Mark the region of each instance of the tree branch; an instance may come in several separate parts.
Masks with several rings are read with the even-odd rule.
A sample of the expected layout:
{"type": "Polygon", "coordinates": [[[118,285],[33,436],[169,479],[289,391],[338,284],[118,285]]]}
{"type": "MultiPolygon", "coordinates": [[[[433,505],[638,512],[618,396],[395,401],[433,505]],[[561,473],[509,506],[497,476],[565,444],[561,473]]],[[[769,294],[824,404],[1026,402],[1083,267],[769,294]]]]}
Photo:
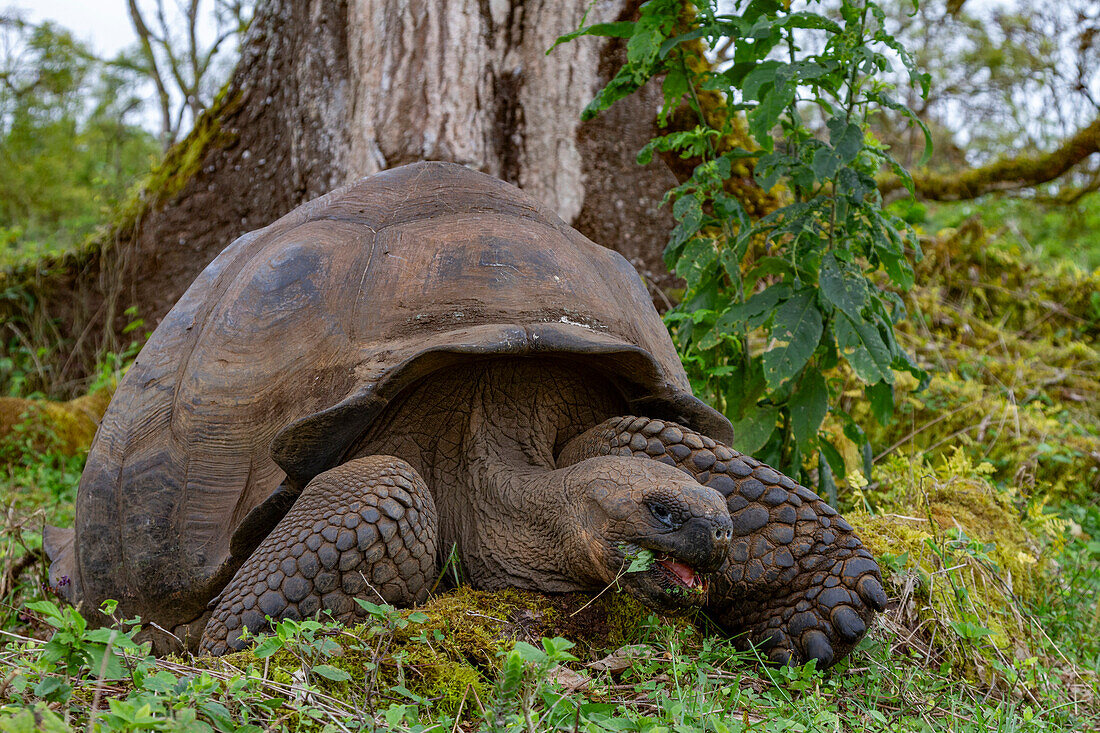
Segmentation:
{"type": "MultiPolygon", "coordinates": [[[[1042,154],[1025,154],[998,160],[986,165],[952,174],[942,174],[923,170],[913,171],[914,187],[919,198],[940,201],[969,200],[990,192],[1028,188],[1058,179],[1075,166],[1100,150],[1100,116],[1066,140],[1054,151],[1042,154]]],[[[879,181],[879,190],[885,196],[903,189],[904,185],[900,178],[892,175],[879,181]]]]}
{"type": "Polygon", "coordinates": [[[1041,203],[1062,206],[1069,206],[1077,203],[1085,196],[1100,190],[1100,168],[1093,171],[1087,182],[1079,186],[1066,188],[1053,195],[1036,195],[1035,200],[1041,203]]]}
{"type": "Polygon", "coordinates": [[[166,149],[174,141],[176,133],[173,129],[171,121],[170,96],[152,46],[153,42],[157,40],[153,35],[146,24],[138,6],[136,0],[128,0],[128,7],[132,23],[139,38],[143,55],[149,67],[150,74],[157,90],[162,122],[162,144],[166,149]]]}

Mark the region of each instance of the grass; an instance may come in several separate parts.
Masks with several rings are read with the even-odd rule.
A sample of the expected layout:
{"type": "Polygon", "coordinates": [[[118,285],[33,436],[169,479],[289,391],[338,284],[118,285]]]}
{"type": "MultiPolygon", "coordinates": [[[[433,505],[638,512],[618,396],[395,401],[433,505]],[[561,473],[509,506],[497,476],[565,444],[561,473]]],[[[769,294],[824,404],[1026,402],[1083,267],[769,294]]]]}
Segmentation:
{"type": "MultiPolygon", "coordinates": [[[[804,731],[1061,731],[1094,729],[1100,722],[1094,709],[1078,701],[1033,695],[1024,687],[1010,694],[961,683],[949,670],[931,669],[905,651],[906,642],[889,620],[882,622],[849,659],[824,674],[811,664],[780,669],[759,664],[751,652],[738,652],[729,641],[702,634],[693,627],[648,616],[631,645],[594,659],[576,659],[564,638],[522,639],[505,648],[483,672],[492,683],[478,694],[468,683],[456,708],[440,713],[435,700],[416,693],[413,682],[378,685],[372,670],[396,666],[400,651],[381,643],[396,632],[396,620],[417,628],[416,614],[381,607],[370,623],[351,629],[317,623],[309,628],[279,629],[281,661],[278,667],[267,662],[274,656],[199,661],[157,660],[130,639],[123,624],[110,651],[119,661],[103,662],[104,654],[86,653],[83,664],[66,667],[70,658],[57,650],[46,654],[41,640],[11,635],[3,656],[8,704],[0,710],[0,728],[11,728],[36,716],[66,730],[87,727],[92,702],[101,702],[95,717],[101,730],[178,729],[257,730],[274,729],[367,730],[804,731]],[[117,669],[113,674],[97,675],[95,667],[117,669]],[[349,672],[345,659],[359,660],[349,672]]],[[[415,663],[404,666],[406,682],[420,673],[415,663]]],[[[85,650],[94,644],[87,630],[70,638],[82,638],[85,650]]],[[[420,631],[419,643],[432,643],[430,630],[420,631]]],[[[104,648],[109,637],[101,632],[98,643],[104,648]]],[[[72,630],[58,613],[58,626],[72,630]]]]}
{"type": "Polygon", "coordinates": [[[1067,541],[1055,557],[1056,571],[1055,582],[1038,585],[1034,606],[1035,620],[1054,638],[1062,641],[1084,665],[1094,670],[1100,670],[1100,572],[1096,571],[1100,563],[1100,506],[1065,505],[1060,512],[1069,520],[1067,541]]]}

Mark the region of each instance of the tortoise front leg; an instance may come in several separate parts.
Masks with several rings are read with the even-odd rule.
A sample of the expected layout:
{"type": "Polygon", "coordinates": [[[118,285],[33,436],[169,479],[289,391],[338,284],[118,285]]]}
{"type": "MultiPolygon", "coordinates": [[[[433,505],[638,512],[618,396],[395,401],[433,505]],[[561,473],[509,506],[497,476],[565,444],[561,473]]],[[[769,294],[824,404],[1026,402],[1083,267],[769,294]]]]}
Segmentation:
{"type": "Polygon", "coordinates": [[[245,562],[213,603],[217,605],[204,631],[199,652],[216,656],[246,646],[239,638],[244,626],[254,633],[267,628],[265,617],[301,619],[328,609],[337,620],[347,621],[365,613],[353,600],[356,595],[397,605],[410,605],[425,600],[435,574],[437,517],[434,502],[423,480],[407,462],[393,456],[372,456],[351,461],[316,476],[306,487],[286,515],[245,562]]]}
{"type": "Polygon", "coordinates": [[[710,591],[707,609],[720,625],[769,650],[769,658],[776,662],[816,659],[825,667],[846,655],[866,631],[875,610],[884,610],[886,601],[878,565],[853,532],[851,526],[813,492],[758,461],[676,423],[626,415],[608,420],[569,441],[558,458],[559,467],[598,455],[645,456],[678,467],[726,497],[735,535],[726,564],[720,569],[710,591]]]}

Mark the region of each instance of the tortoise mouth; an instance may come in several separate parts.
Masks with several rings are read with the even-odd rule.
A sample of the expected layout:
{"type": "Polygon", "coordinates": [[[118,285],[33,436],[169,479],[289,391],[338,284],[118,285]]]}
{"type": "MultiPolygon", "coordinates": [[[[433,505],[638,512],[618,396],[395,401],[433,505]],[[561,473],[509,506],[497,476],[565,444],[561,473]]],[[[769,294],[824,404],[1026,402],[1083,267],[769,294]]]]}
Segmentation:
{"type": "Polygon", "coordinates": [[[709,574],[701,572],[691,562],[665,550],[646,548],[642,545],[631,545],[626,554],[636,553],[641,550],[647,550],[653,553],[655,559],[647,569],[624,574],[620,581],[626,589],[646,604],[658,610],[671,611],[699,608],[706,603],[710,585],[709,574]]]}
{"type": "Polygon", "coordinates": [[[709,579],[704,575],[698,572],[690,564],[670,556],[664,556],[657,559],[651,571],[659,573],[662,579],[671,582],[668,592],[679,589],[693,593],[705,595],[709,587],[709,579]]]}

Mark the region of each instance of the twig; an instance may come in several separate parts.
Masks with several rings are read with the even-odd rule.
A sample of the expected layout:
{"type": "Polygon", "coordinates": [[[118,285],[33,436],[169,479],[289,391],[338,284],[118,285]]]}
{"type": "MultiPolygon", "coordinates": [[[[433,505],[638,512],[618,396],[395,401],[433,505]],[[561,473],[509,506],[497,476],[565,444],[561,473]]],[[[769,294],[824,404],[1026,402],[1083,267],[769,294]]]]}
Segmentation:
{"type": "Polygon", "coordinates": [[[889,447],[873,458],[873,462],[876,463],[899,447],[910,441],[917,435],[927,429],[973,406],[972,404],[968,403],[956,408],[935,418],[916,429],[900,439],[889,447]]]}
{"type": "Polygon", "coordinates": [[[625,557],[622,566],[614,579],[587,602],[575,611],[569,615],[570,618],[578,614],[598,599],[604,593],[609,589],[618,585],[618,581],[627,573],[627,560],[625,557]]]}

